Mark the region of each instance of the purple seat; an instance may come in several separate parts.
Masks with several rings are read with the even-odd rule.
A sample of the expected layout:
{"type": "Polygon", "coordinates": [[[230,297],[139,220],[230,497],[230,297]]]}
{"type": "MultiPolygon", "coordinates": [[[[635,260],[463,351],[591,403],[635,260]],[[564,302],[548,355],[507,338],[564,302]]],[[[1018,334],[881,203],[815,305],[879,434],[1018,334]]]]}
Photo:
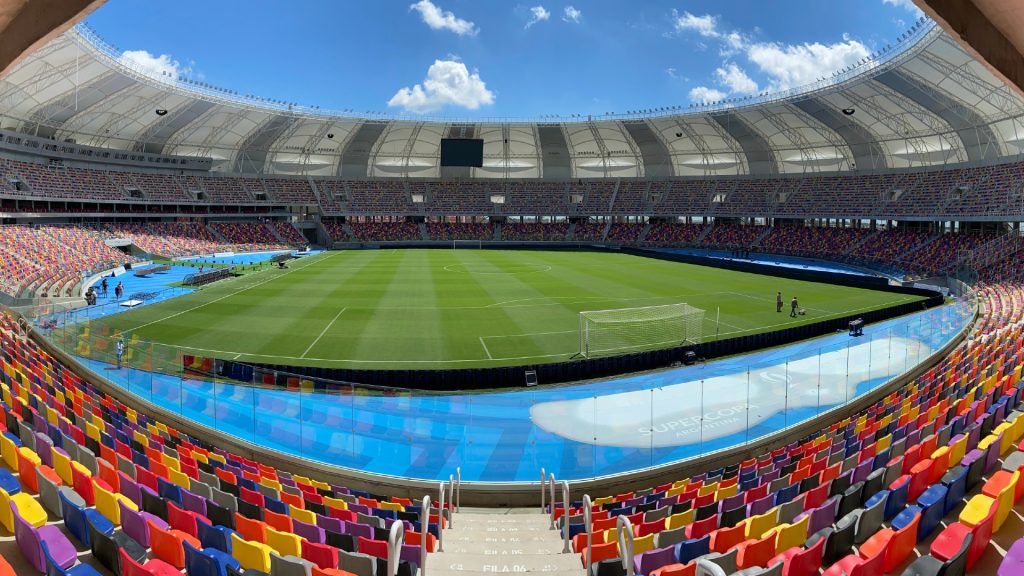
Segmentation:
{"type": "Polygon", "coordinates": [[[142,507],[142,496],[139,484],[122,472],[118,471],[119,483],[119,492],[126,497],[140,508],[142,507]]]}
{"type": "Polygon", "coordinates": [[[774,505],[775,494],[771,493],[766,496],[756,500],[748,505],[747,517],[763,514],[772,508],[774,505]]]}
{"type": "Polygon", "coordinates": [[[866,459],[858,464],[854,469],[853,475],[851,480],[853,484],[866,480],[868,476],[873,470],[873,459],[866,459]]]}
{"type": "Polygon", "coordinates": [[[662,498],[658,500],[657,507],[660,508],[673,505],[678,503],[679,498],[679,494],[676,495],[662,498]]]}
{"type": "Polygon", "coordinates": [[[1006,554],[997,571],[997,576],[1017,576],[1024,575],[1024,538],[1017,540],[1009,549],[1006,554]]]}
{"type": "Polygon", "coordinates": [[[677,561],[674,550],[675,546],[667,546],[669,547],[659,549],[651,550],[634,556],[633,562],[636,574],[646,575],[661,567],[678,562],[677,561]]]}
{"type": "Polygon", "coordinates": [[[412,565],[418,567],[420,560],[420,546],[418,545],[403,544],[399,556],[399,560],[407,562],[412,565]]]}
{"type": "Polygon", "coordinates": [[[344,531],[343,521],[340,519],[317,514],[317,526],[325,530],[328,530],[337,533],[343,533],[344,531]]]}
{"type": "Polygon", "coordinates": [[[744,504],[745,495],[742,492],[737,494],[723,499],[719,502],[719,512],[734,509],[744,504]]]}
{"type": "Polygon", "coordinates": [[[989,473],[998,465],[999,453],[1003,433],[1002,432],[997,436],[996,440],[991,443],[986,450],[985,455],[985,462],[984,469],[986,473],[989,473]]]}
{"type": "Polygon", "coordinates": [[[181,489],[181,493],[182,505],[185,510],[195,512],[205,516],[207,515],[207,500],[203,497],[195,494],[185,489],[181,489]]]}
{"type": "Polygon", "coordinates": [[[348,521],[344,521],[344,533],[351,535],[354,537],[362,536],[372,540],[374,535],[374,530],[371,526],[348,521]]]}
{"type": "Polygon", "coordinates": [[[297,535],[311,542],[319,544],[325,543],[325,539],[326,537],[324,528],[293,519],[292,522],[292,531],[297,535]]]}
{"type": "Polygon", "coordinates": [[[149,548],[150,544],[150,532],[147,521],[151,521],[159,528],[163,530],[168,530],[168,524],[160,518],[152,514],[133,510],[124,504],[124,502],[119,500],[118,505],[120,510],[121,526],[124,533],[144,548],[149,548]]]}
{"type": "Polygon", "coordinates": [[[805,516],[809,516],[808,525],[808,534],[813,534],[831,525],[835,522],[835,517],[839,502],[840,496],[833,496],[827,500],[820,506],[809,511],[806,511],[796,516],[794,522],[798,521],[805,516]]]}
{"type": "Polygon", "coordinates": [[[74,546],[56,525],[45,525],[37,529],[33,527],[22,518],[13,502],[9,504],[13,513],[15,538],[24,558],[40,573],[46,573],[46,562],[41,543],[46,542],[52,558],[61,568],[66,569],[74,565],[77,560],[77,552],[74,546]]]}

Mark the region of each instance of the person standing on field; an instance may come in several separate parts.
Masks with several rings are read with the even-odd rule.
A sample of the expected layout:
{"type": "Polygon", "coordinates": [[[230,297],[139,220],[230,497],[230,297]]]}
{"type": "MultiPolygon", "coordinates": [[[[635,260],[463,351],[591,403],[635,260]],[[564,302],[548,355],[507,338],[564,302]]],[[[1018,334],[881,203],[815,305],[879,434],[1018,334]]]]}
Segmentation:
{"type": "Polygon", "coordinates": [[[790,316],[793,317],[797,317],[798,306],[799,306],[797,297],[795,295],[792,299],[791,304],[791,312],[790,316]]]}
{"type": "Polygon", "coordinates": [[[777,313],[781,313],[781,312],[783,308],[783,298],[780,290],[777,294],[776,302],[777,306],[777,313]]]}

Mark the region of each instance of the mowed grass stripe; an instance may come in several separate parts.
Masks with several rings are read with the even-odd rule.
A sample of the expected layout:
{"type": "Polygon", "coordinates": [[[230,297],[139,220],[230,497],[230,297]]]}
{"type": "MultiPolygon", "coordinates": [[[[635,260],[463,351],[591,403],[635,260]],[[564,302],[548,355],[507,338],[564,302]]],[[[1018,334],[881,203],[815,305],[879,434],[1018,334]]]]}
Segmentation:
{"type": "Polygon", "coordinates": [[[415,249],[396,251],[345,251],[296,262],[287,277],[276,269],[208,287],[198,293],[111,317],[103,321],[121,329],[161,320],[139,331],[141,338],[177,345],[208,355],[264,362],[362,368],[415,368],[476,367],[562,360],[578,350],[579,311],[685,302],[706,310],[705,335],[713,335],[716,308],[721,306],[723,335],[758,332],[812,322],[854,310],[884,307],[898,301],[914,300],[889,293],[778,278],[610,253],[415,249]],[[775,312],[774,294],[781,289],[786,299],[795,293],[810,313],[795,320],[775,312]],[[484,339],[493,359],[489,359],[480,340],[484,339]]]}

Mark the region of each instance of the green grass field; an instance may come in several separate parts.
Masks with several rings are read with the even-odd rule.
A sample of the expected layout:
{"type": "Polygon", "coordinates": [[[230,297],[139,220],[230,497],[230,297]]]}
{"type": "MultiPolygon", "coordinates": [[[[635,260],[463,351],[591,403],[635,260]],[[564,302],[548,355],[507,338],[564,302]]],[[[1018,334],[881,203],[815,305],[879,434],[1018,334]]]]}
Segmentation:
{"type": "Polygon", "coordinates": [[[685,303],[707,310],[703,326],[704,338],[715,337],[716,311],[720,306],[720,338],[766,331],[911,301],[916,297],[695,266],[613,253],[508,251],[492,250],[406,250],[335,251],[292,262],[287,270],[272,269],[214,284],[192,294],[94,321],[150,341],[179,346],[194,354],[257,362],[353,368],[460,368],[563,361],[579,351],[579,311],[685,303]],[[790,319],[788,302],[795,294],[808,315],[790,319]],[[781,289],[788,307],[782,314],[775,313],[775,293],[781,289]]]}

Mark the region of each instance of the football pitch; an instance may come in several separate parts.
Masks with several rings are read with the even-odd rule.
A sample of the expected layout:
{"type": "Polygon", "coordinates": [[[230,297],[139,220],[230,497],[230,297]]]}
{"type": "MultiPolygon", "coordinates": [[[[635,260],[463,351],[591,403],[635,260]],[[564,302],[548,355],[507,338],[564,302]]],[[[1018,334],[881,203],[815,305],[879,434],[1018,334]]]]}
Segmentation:
{"type": "Polygon", "coordinates": [[[386,250],[335,251],[293,261],[286,270],[273,269],[216,283],[191,294],[92,321],[94,332],[117,333],[152,342],[177,346],[189,354],[264,363],[374,369],[468,368],[564,361],[580,351],[580,312],[685,303],[704,310],[702,340],[763,332],[913,301],[920,297],[716,269],[615,253],[448,249],[386,250]],[[796,295],[807,315],[790,318],[789,299],[796,295]],[[775,311],[775,292],[782,291],[786,306],[782,314],[775,311]]]}

